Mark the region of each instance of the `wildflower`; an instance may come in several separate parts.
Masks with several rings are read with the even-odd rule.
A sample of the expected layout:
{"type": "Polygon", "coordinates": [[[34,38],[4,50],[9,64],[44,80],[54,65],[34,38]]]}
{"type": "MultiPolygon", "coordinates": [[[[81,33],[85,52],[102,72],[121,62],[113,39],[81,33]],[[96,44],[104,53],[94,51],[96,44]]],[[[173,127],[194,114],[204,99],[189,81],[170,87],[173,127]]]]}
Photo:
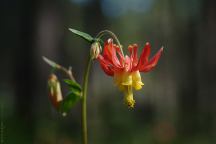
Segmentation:
{"type": "Polygon", "coordinates": [[[60,82],[58,80],[57,76],[55,74],[51,74],[49,77],[48,82],[49,93],[49,97],[53,106],[57,109],[58,109],[60,103],[63,99],[61,89],[60,82]]]}
{"type": "Polygon", "coordinates": [[[133,98],[133,89],[138,90],[140,90],[144,84],[141,79],[140,71],[141,72],[148,72],[150,71],[156,66],[159,59],[163,50],[163,48],[161,48],[149,61],[150,49],[150,44],[146,43],[142,52],[139,59],[138,60],[137,51],[138,47],[137,44],[129,45],[128,48],[130,55],[130,56],[126,55],[125,57],[118,46],[114,44],[112,39],[108,39],[104,46],[103,55],[99,54],[98,59],[103,70],[107,75],[112,76],[114,77],[114,81],[115,85],[119,88],[119,90],[124,92],[124,100],[126,104],[127,104],[129,108],[133,108],[135,103],[135,101],[133,98]]]}

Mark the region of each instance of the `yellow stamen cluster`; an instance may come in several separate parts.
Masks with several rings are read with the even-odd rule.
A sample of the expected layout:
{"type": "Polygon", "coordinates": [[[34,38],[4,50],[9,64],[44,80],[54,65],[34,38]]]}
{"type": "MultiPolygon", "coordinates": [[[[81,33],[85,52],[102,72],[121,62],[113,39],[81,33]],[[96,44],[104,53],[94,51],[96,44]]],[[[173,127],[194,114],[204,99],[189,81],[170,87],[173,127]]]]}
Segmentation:
{"type": "Polygon", "coordinates": [[[133,93],[132,89],[134,88],[136,90],[140,90],[144,84],[142,83],[140,73],[139,71],[131,72],[133,73],[129,72],[126,72],[122,71],[124,72],[115,73],[114,76],[114,81],[115,83],[121,91],[123,91],[125,96],[124,97],[125,102],[128,106],[129,108],[133,108],[135,103],[135,100],[133,98],[133,93]]]}

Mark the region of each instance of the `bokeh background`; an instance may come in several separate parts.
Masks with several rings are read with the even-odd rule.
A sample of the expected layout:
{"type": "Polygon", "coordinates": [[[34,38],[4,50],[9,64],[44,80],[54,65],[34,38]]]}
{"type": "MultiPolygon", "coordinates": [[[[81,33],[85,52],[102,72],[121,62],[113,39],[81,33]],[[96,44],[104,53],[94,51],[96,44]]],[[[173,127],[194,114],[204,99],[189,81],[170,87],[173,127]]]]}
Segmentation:
{"type": "MultiPolygon", "coordinates": [[[[47,94],[47,79],[51,69],[48,65],[43,62],[41,57],[45,56],[67,67],[72,66],[75,77],[81,83],[84,69],[89,51],[89,44],[68,31],[69,27],[86,32],[94,36],[101,30],[108,29],[114,32],[118,36],[126,51],[128,44],[136,43],[140,46],[139,53],[146,42],[151,42],[153,55],[163,45],[165,49],[158,65],[151,73],[141,74],[145,85],[141,91],[135,92],[136,105],[134,109],[130,110],[123,104],[123,95],[114,85],[111,77],[106,76],[100,68],[98,62],[94,63],[91,73],[88,101],[88,116],[89,144],[216,144],[216,138],[216,52],[216,1],[212,0],[113,0],[2,0],[0,6],[1,23],[0,82],[1,126],[1,144],[81,144],[80,102],[75,106],[67,117],[63,117],[51,107],[47,94]]],[[[58,73],[58,77],[65,78],[65,76],[58,73]]],[[[62,87],[66,87],[62,82],[62,87]]]]}

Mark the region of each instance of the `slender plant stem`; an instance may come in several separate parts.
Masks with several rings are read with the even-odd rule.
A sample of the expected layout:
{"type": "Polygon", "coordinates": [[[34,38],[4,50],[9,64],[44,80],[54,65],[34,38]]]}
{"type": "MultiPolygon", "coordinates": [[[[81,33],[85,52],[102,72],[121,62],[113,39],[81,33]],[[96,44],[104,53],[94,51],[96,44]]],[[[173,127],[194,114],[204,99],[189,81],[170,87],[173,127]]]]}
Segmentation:
{"type": "Polygon", "coordinates": [[[83,144],[87,144],[88,143],[87,138],[87,92],[88,84],[89,74],[92,63],[92,61],[90,57],[89,56],[88,62],[84,75],[83,90],[82,105],[82,132],[83,140],[83,144]]]}
{"type": "Polygon", "coordinates": [[[96,38],[100,38],[107,34],[111,35],[115,40],[117,43],[120,49],[122,54],[124,55],[123,49],[122,48],[122,44],[121,46],[120,42],[115,34],[111,31],[107,30],[102,30],[104,31],[99,32],[96,37],[96,38]]]}
{"type": "Polygon", "coordinates": [[[53,68],[56,69],[60,70],[66,74],[71,80],[76,82],[76,81],[73,75],[72,71],[72,67],[70,67],[67,69],[63,66],[59,64],[58,64],[55,62],[43,56],[44,57],[42,57],[45,62],[53,68]]]}

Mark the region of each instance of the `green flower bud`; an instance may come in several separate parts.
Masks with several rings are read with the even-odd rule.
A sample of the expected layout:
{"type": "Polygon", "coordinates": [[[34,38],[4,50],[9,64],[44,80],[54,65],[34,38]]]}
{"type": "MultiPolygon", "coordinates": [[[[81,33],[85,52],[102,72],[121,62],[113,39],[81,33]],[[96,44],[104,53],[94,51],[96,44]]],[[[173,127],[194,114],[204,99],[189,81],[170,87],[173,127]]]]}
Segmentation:
{"type": "Polygon", "coordinates": [[[99,42],[94,42],[94,44],[93,42],[91,46],[90,53],[91,59],[97,59],[97,58],[102,50],[101,46],[99,42]]]}

